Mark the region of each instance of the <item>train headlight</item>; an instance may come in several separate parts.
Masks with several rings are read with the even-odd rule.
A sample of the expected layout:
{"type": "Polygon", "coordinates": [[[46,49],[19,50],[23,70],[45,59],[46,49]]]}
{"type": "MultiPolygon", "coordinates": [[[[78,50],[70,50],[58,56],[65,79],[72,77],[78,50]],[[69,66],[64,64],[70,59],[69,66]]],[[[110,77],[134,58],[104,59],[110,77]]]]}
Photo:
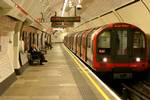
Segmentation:
{"type": "Polygon", "coordinates": [[[107,62],[108,60],[105,56],[103,59],[103,62],[107,62]]]}
{"type": "Polygon", "coordinates": [[[140,62],[141,61],[140,57],[137,57],[136,60],[136,62],[140,62]]]}

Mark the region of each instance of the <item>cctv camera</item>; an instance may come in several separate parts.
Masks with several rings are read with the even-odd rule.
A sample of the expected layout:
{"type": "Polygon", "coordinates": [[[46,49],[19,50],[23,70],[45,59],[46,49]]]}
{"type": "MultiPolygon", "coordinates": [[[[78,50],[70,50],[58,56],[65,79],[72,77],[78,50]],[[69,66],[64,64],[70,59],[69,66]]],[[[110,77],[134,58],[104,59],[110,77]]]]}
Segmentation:
{"type": "Polygon", "coordinates": [[[75,7],[79,10],[81,10],[82,9],[82,5],[79,4],[75,7]]]}

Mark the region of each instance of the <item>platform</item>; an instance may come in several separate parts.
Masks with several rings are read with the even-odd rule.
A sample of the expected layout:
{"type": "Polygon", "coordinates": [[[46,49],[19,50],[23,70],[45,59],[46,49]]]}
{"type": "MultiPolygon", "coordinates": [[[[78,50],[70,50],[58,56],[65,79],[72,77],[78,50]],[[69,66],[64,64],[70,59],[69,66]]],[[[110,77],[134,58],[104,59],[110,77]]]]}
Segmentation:
{"type": "Polygon", "coordinates": [[[96,83],[99,82],[94,80],[96,79],[89,79],[90,75],[87,77],[83,71],[79,67],[79,62],[77,65],[77,60],[74,61],[73,54],[71,57],[71,55],[64,46],[63,44],[55,44],[54,46],[53,44],[53,49],[48,51],[46,55],[46,59],[49,61],[43,64],[45,65],[33,65],[27,68],[23,74],[17,77],[18,79],[11,85],[9,89],[5,91],[3,95],[0,98],[0,100],[116,100],[120,100],[106,90],[105,89],[100,83],[96,83]],[[93,84],[92,80],[93,81],[95,82],[93,84]]]}

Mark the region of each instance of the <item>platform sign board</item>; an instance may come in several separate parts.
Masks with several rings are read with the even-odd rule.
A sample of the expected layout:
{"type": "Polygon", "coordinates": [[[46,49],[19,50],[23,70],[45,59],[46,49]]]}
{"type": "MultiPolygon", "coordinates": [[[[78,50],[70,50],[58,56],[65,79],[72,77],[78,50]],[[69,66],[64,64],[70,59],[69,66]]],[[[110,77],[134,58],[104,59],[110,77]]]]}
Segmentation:
{"type": "Polygon", "coordinates": [[[80,16],[67,17],[63,17],[53,16],[51,18],[51,22],[80,22],[80,18],[81,20],[80,16]]]}
{"type": "Polygon", "coordinates": [[[74,25],[74,23],[72,22],[52,22],[51,25],[51,27],[55,28],[59,28],[60,26],[60,28],[73,27],[74,25]]]}

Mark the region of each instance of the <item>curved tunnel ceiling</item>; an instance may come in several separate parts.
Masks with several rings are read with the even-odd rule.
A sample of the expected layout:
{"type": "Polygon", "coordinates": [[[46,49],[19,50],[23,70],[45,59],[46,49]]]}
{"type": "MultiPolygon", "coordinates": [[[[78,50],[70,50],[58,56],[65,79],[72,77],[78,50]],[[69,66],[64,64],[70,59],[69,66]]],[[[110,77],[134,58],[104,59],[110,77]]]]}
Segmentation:
{"type": "Polygon", "coordinates": [[[85,21],[97,16],[99,16],[103,14],[116,8],[117,7],[118,7],[127,3],[131,1],[134,1],[132,0],[83,0],[81,4],[82,4],[83,7],[84,8],[79,11],[78,12],[79,15],[81,15],[83,20],[85,21]]]}
{"type": "MultiPolygon", "coordinates": [[[[86,28],[90,26],[91,27],[95,27],[95,26],[104,24],[110,22],[121,22],[121,21],[125,22],[129,22],[139,26],[144,29],[149,33],[150,33],[149,27],[147,26],[150,26],[150,1],[148,0],[79,0],[81,1],[82,9],[78,10],[76,10],[76,14],[77,16],[81,16],[81,22],[79,23],[75,23],[75,29],[77,30],[81,30],[86,28]],[[133,5],[127,5],[127,7],[122,8],[118,10],[117,8],[121,7],[127,4],[132,3],[130,2],[135,2],[131,4],[133,5]],[[102,17],[99,17],[103,15],[106,15],[102,17]],[[90,20],[93,19],[95,20],[90,20]],[[100,20],[102,21],[97,21],[100,20]]],[[[50,18],[50,17],[55,15],[56,13],[54,12],[57,12],[57,16],[61,16],[61,14],[64,3],[65,0],[2,0],[0,4],[0,7],[5,8],[2,4],[1,6],[1,4],[10,3],[14,1],[18,4],[26,11],[30,14],[29,15],[25,15],[26,18],[30,17],[30,16],[36,20],[39,19],[43,19],[46,21],[42,22],[43,21],[39,22],[45,26],[50,27],[51,27],[50,18]]],[[[72,7],[71,7],[67,10],[66,8],[64,16],[74,16],[75,14],[75,7],[78,3],[77,0],[68,0],[68,2],[72,2],[72,7]]],[[[11,15],[13,14],[17,14],[16,11],[16,10],[12,11],[11,10],[11,15]]],[[[15,6],[12,7],[15,9],[15,6]]]]}
{"type": "MultiPolygon", "coordinates": [[[[46,19],[50,18],[50,17],[55,15],[55,12],[57,12],[57,15],[60,16],[65,0],[10,0],[8,1],[14,1],[22,7],[28,12],[32,15],[36,17],[39,16],[37,17],[41,16],[41,12],[46,19]]],[[[133,1],[135,0],[79,0],[81,2],[82,8],[81,10],[77,10],[77,15],[81,16],[82,20],[81,21],[83,22],[88,20],[92,18],[100,15],[113,9],[129,2],[133,1]]],[[[72,10],[65,10],[66,16],[72,16],[74,15],[74,11],[72,10]]],[[[72,6],[76,6],[78,1],[78,0],[66,0],[67,1],[69,6],[69,2],[72,2],[72,6]]],[[[6,1],[4,0],[2,0],[0,4],[0,7],[4,5],[6,1]]],[[[73,9],[74,9],[74,7],[70,8],[73,9]]]]}
{"type": "MultiPolygon", "coordinates": [[[[77,10],[77,15],[81,16],[82,20],[82,22],[86,21],[94,17],[99,16],[107,12],[127,3],[130,2],[135,1],[133,0],[81,0],[82,9],[81,10],[77,10]]],[[[43,7],[43,12],[49,16],[54,16],[55,12],[57,12],[57,15],[60,16],[60,12],[61,13],[64,1],[62,0],[41,0],[42,3],[41,3],[43,7]]],[[[75,14],[71,11],[73,10],[69,10],[66,12],[66,16],[72,16],[75,14]],[[74,14],[71,14],[72,13],[74,14]]],[[[74,3],[78,1],[76,0],[69,0],[68,3],[69,1],[73,2],[74,6],[77,5],[74,3]]],[[[34,6],[36,6],[35,4],[34,6]]],[[[72,9],[74,9],[73,7],[72,9]]]]}

